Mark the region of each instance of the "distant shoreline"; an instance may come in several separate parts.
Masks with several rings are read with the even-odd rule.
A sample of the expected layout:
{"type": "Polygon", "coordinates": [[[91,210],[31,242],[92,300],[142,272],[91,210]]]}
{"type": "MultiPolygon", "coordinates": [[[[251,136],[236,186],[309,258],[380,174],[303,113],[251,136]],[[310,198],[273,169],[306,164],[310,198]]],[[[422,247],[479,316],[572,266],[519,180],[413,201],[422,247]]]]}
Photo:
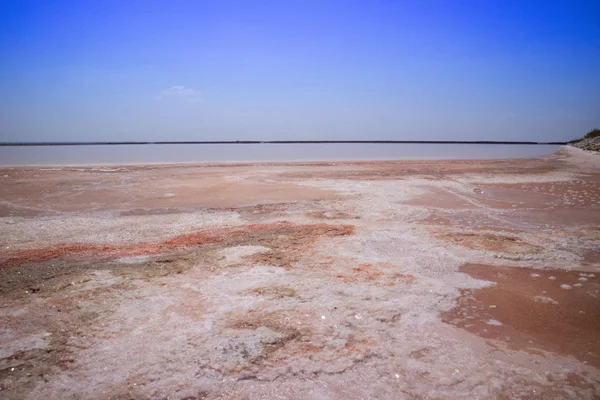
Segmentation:
{"type": "Polygon", "coordinates": [[[501,145],[567,145],[569,142],[545,142],[523,141],[430,141],[408,140],[323,140],[287,141],[262,141],[252,140],[250,141],[127,141],[117,142],[113,141],[103,142],[0,142],[0,146],[5,147],[53,146],[78,146],[131,145],[192,145],[225,145],[223,144],[240,145],[271,144],[478,144],[501,145]]]}

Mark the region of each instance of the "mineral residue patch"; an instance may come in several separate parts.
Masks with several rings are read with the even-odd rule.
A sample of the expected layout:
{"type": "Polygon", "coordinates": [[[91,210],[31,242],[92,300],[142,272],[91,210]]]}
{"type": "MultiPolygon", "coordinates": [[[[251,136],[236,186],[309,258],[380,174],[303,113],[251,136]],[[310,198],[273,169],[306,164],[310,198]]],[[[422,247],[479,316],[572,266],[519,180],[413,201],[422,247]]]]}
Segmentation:
{"type": "Polygon", "coordinates": [[[600,342],[597,337],[600,330],[600,281],[597,274],[577,271],[553,270],[541,270],[529,268],[496,266],[476,264],[465,264],[459,270],[475,278],[496,282],[494,286],[481,289],[463,291],[454,309],[443,314],[443,320],[485,338],[506,343],[508,347],[533,352],[546,351],[574,356],[580,360],[596,366],[600,366],[600,342]]]}
{"type": "Polygon", "coordinates": [[[60,244],[50,247],[0,252],[0,269],[14,267],[22,264],[40,262],[58,258],[114,259],[115,258],[157,254],[183,250],[194,247],[209,244],[228,242],[236,243],[255,242],[281,241],[285,237],[295,237],[294,244],[309,244],[321,236],[333,237],[351,234],[354,229],[352,225],[305,224],[294,224],[286,221],[267,224],[257,224],[209,230],[201,230],[197,232],[177,236],[161,242],[147,242],[127,244],[113,244],[109,245],[84,243],[60,244]]]}

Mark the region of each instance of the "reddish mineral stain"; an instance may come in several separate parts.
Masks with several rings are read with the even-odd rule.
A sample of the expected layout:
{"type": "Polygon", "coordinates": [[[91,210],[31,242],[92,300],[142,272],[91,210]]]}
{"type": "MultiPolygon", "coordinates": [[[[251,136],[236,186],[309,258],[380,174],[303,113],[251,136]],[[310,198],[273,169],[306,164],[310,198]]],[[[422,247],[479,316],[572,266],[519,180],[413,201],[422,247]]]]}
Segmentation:
{"type": "Polygon", "coordinates": [[[274,223],[247,225],[236,227],[203,230],[193,233],[181,235],[159,242],[145,242],[129,244],[93,244],[85,243],[59,244],[44,248],[7,251],[0,253],[0,268],[9,268],[28,263],[40,262],[58,258],[111,259],[129,256],[150,255],[187,249],[203,245],[225,242],[231,240],[269,235],[296,235],[300,234],[310,241],[306,245],[322,236],[332,237],[352,234],[354,230],[353,225],[305,224],[298,225],[288,222],[278,222],[274,223]]]}
{"type": "Polygon", "coordinates": [[[511,348],[530,351],[543,350],[572,356],[595,366],[600,366],[600,280],[598,274],[576,271],[554,270],[540,270],[516,267],[503,267],[475,264],[466,264],[459,270],[475,278],[496,282],[495,286],[471,291],[464,291],[455,308],[443,315],[444,321],[460,327],[485,338],[503,341],[511,348]],[[569,285],[573,289],[567,290],[560,286],[569,285]],[[549,279],[552,275],[555,279],[549,279]],[[495,321],[502,323],[497,325],[495,321]]]}

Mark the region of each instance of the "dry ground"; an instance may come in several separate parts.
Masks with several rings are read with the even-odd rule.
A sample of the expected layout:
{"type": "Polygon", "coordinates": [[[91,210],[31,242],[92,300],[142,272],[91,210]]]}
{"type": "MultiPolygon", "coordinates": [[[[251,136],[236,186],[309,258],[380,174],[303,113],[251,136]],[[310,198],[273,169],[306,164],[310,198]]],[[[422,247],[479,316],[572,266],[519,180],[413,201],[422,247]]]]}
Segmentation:
{"type": "Polygon", "coordinates": [[[600,399],[600,157],[565,147],[555,154],[535,159],[472,161],[420,161],[282,164],[133,166],[115,167],[1,168],[0,174],[0,398],[121,399],[368,399],[529,399],[600,399]]]}

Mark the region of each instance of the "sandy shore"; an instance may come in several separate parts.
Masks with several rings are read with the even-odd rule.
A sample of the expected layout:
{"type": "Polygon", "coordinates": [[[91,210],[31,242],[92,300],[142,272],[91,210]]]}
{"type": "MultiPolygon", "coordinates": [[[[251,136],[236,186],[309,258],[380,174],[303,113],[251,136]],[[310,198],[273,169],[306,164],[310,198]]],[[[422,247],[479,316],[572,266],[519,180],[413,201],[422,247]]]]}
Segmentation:
{"type": "Polygon", "coordinates": [[[274,399],[466,399],[592,399],[600,397],[600,157],[572,148],[564,148],[551,155],[535,159],[442,161],[400,161],[267,164],[0,168],[0,398],[120,399],[274,399]]]}

